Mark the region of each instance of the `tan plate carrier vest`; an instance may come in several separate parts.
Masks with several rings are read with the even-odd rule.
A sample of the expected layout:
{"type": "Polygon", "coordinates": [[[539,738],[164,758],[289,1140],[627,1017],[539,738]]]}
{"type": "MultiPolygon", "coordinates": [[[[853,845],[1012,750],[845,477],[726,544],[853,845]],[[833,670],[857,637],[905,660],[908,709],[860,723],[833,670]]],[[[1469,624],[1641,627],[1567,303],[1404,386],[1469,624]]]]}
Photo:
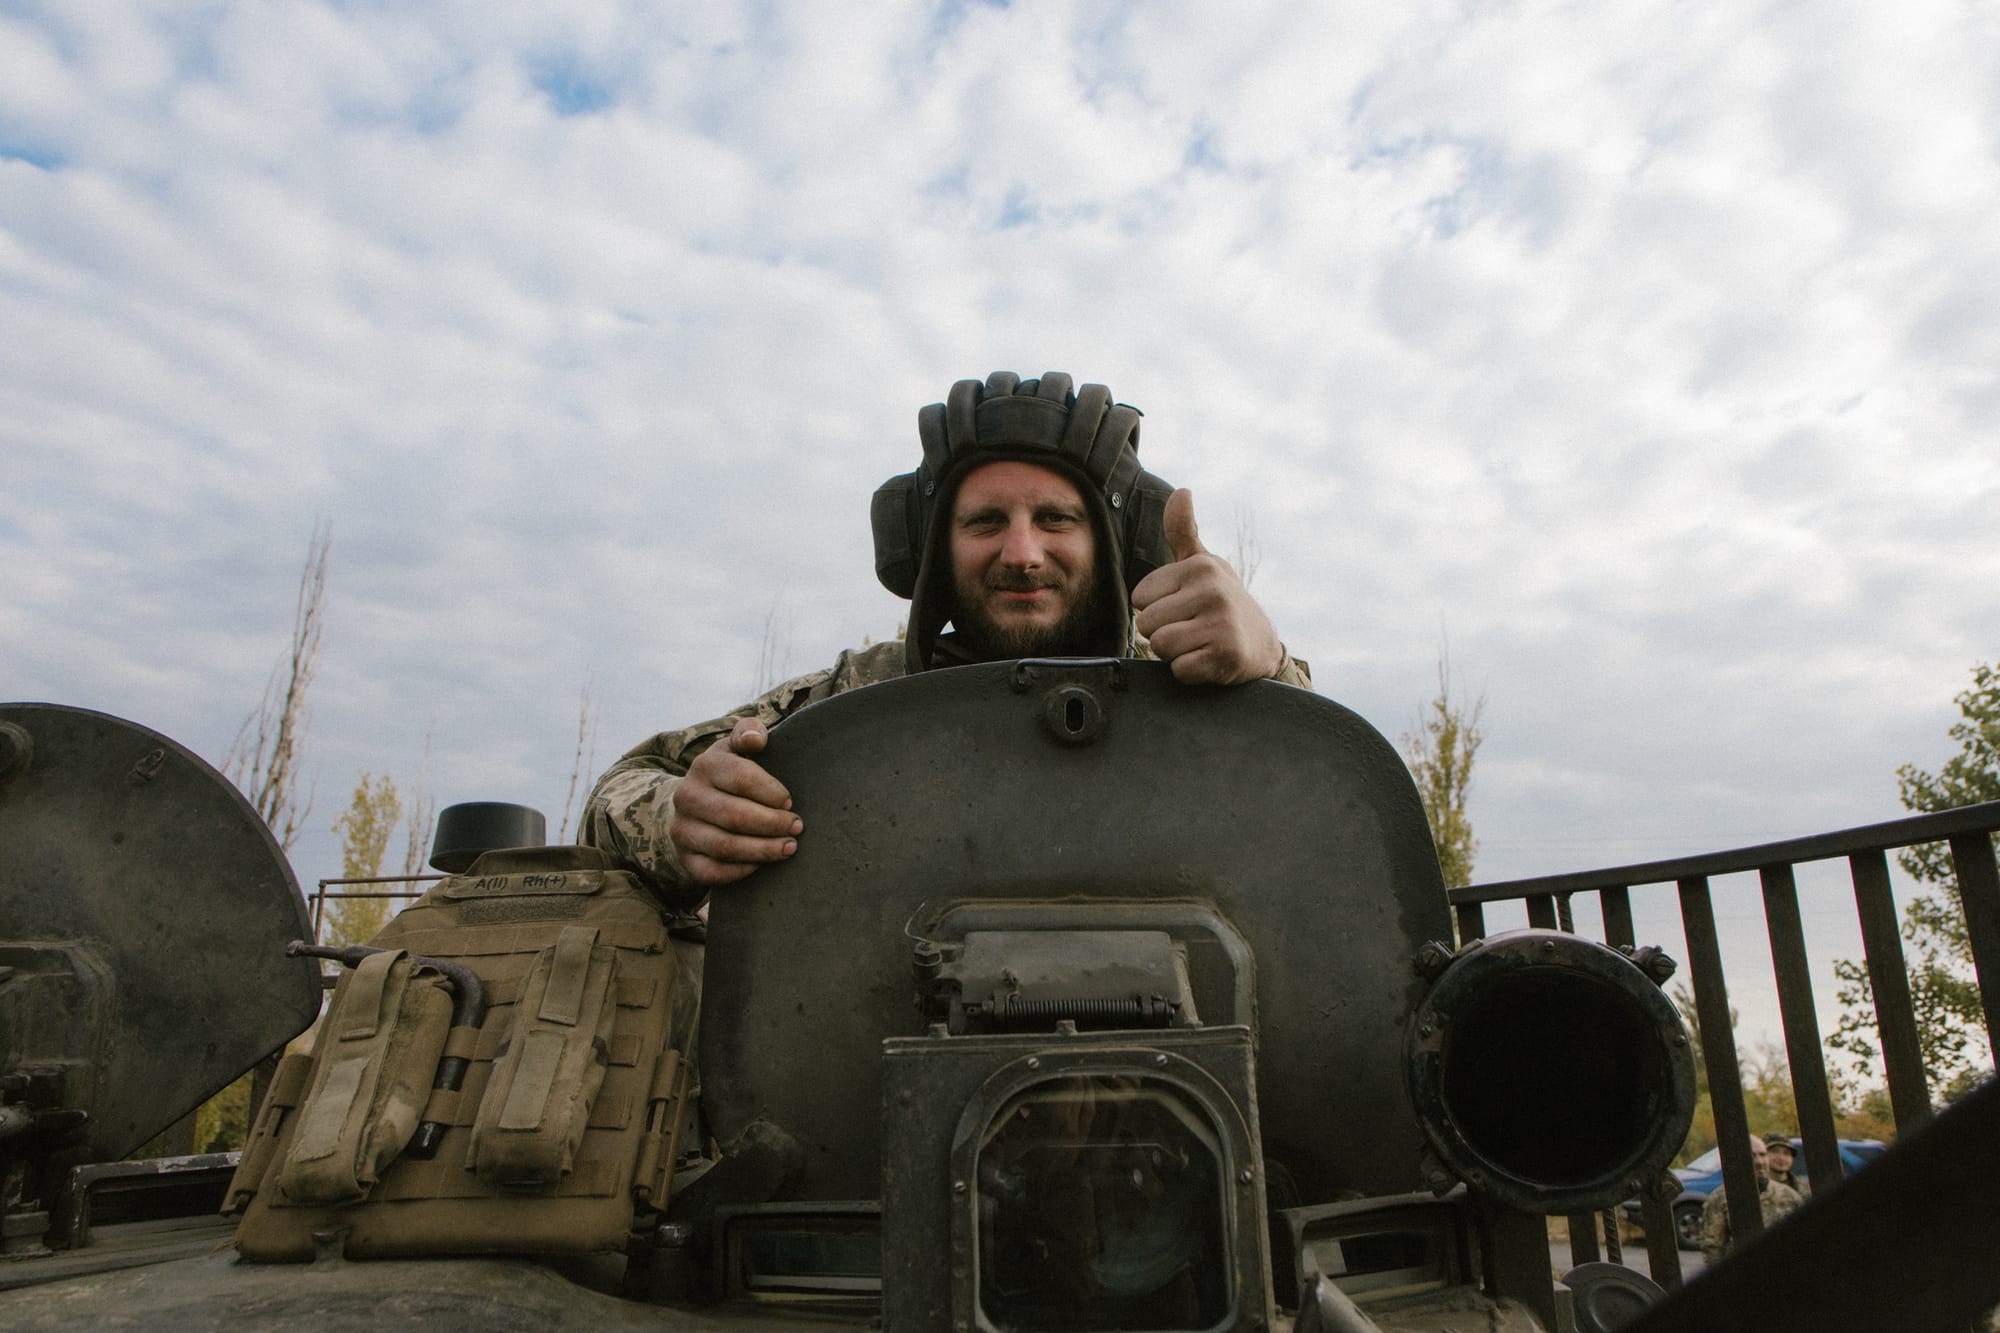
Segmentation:
{"type": "Polygon", "coordinates": [[[663,1208],[688,1093],[690,1021],[698,987],[699,947],[671,938],[659,907],[633,877],[593,850],[566,847],[487,853],[467,873],[442,880],[370,942],[381,950],[342,975],[311,1051],[282,1058],[229,1191],[224,1211],[243,1214],[236,1245],[252,1260],[297,1261],[314,1257],[314,1232],[345,1231],[341,1250],[351,1258],[436,1254],[597,1252],[624,1248],[638,1203],[663,1208]],[[484,985],[485,1013],[478,1026],[453,1026],[453,987],[425,958],[468,966],[484,985]],[[457,1091],[435,1089],[442,1060],[469,1060],[457,1091]],[[413,1155],[412,1142],[435,1142],[428,1158],[413,1155]]]}

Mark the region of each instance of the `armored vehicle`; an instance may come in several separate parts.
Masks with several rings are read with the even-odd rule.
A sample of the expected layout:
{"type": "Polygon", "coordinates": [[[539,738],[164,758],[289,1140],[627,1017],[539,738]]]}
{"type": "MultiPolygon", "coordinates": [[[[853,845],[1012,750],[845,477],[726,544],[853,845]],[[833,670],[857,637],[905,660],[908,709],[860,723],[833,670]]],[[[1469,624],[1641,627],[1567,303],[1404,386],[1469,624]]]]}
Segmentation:
{"type": "Polygon", "coordinates": [[[1642,1278],[1581,1300],[1552,1280],[1544,1215],[1589,1212],[1664,1186],[1694,1105],[1687,1032],[1660,988],[1671,961],[1540,930],[1457,944],[1416,790],[1391,746],[1347,708],[1286,685],[1185,688],[1159,663],[1054,659],[941,670],[836,696],[777,726],[765,758],[812,823],[797,855],[714,897],[705,930],[662,912],[641,883],[591,849],[533,847],[441,819],[438,883],[367,948],[337,952],[339,984],[310,1044],[294,1041],[320,1013],[323,981],[293,873],[255,815],[226,782],[182,746],[126,721],[49,704],[0,706],[0,1153],[7,1196],[0,1322],[8,1327],[394,1325],[967,1330],[1606,1328],[1645,1303],[1642,1278]],[[244,1152],[142,1162],[122,1158],[287,1042],[244,1152]]]}

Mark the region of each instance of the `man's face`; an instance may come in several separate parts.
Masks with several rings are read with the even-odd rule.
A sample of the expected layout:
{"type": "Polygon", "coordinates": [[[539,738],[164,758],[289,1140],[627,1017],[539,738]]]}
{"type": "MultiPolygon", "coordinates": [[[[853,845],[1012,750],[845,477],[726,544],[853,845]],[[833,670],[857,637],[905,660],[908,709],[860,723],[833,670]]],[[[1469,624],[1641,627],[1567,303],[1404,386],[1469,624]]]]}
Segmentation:
{"type": "Polygon", "coordinates": [[[1768,1152],[1765,1145],[1759,1140],[1753,1139],[1753,1162],[1755,1179],[1760,1185],[1768,1179],[1768,1152]]]}
{"type": "Polygon", "coordinates": [[[1076,486],[1061,474],[1036,464],[1009,461],[985,464],[971,471],[959,486],[952,511],[950,539],[954,592],[953,622],[975,652],[988,659],[1079,653],[1098,617],[1095,541],[1088,512],[1076,486]]]}
{"type": "Polygon", "coordinates": [[[1795,1160],[1792,1149],[1786,1144],[1772,1144],[1767,1146],[1768,1169],[1781,1174],[1789,1173],[1795,1160]]]}

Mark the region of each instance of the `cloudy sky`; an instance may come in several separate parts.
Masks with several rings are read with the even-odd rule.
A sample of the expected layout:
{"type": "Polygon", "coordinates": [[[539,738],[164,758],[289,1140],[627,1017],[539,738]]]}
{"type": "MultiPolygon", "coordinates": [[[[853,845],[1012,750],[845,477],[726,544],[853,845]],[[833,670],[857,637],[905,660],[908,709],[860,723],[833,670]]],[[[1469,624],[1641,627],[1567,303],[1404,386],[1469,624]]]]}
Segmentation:
{"type": "MultiPolygon", "coordinates": [[[[1708,850],[1894,817],[1896,764],[1938,765],[1969,665],[2000,653],[2000,449],[2000,15],[1970,0],[1787,3],[929,4],[0,3],[0,697],[65,701],[139,719],[219,761],[283,649],[313,524],[331,525],[325,641],[307,752],[318,804],[294,860],[304,882],[339,869],[330,823],[365,770],[454,799],[522,799],[561,818],[586,683],[596,767],[653,730],[713,715],[752,693],[767,657],[795,673],[897,625],[902,605],[874,583],[865,515],[873,487],[916,463],[915,411],[964,376],[1063,368],[1143,408],[1150,467],[1193,491],[1211,546],[1256,554],[1254,588],[1321,686],[1393,737],[1411,727],[1447,638],[1456,684],[1487,702],[1472,809],[1486,881],[1708,850]]],[[[1728,920],[1753,971],[1764,946],[1754,884],[1717,886],[1728,920]]],[[[1855,952],[1851,907],[1837,897],[1807,914],[1825,952],[1855,952]]]]}

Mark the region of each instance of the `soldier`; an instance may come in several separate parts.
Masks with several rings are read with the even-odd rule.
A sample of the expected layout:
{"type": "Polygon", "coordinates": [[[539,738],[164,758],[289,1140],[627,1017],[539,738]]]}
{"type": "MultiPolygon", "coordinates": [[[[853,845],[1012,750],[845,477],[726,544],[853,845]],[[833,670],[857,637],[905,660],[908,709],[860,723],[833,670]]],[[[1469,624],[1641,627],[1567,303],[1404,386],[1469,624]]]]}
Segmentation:
{"type": "Polygon", "coordinates": [[[859,686],[938,667],[1026,656],[1152,656],[1169,663],[1176,678],[1187,683],[1232,684],[1267,678],[1310,688],[1308,669],[1290,655],[1233,568],[1201,546],[1189,494],[1140,469],[1136,454],[1140,414],[1095,384],[1073,391],[1070,376],[1052,371],[1034,381],[1003,372],[955,384],[947,400],[918,414],[923,464],[878,489],[872,511],[878,579],[912,603],[906,639],[843,652],[832,667],[789,681],[719,719],[655,736],[631,750],[599,779],[588,802],[583,838],[649,875],[672,906],[692,910],[711,890],[792,855],[806,827],[784,787],[756,761],[771,725],[812,702],[859,686]]]}
{"type": "Polygon", "coordinates": [[[1804,1199],[1810,1195],[1809,1184],[1797,1176],[1795,1169],[1795,1153],[1790,1137],[1777,1133],[1764,1135],[1768,1158],[1768,1175],[1773,1182],[1789,1186],[1804,1199]]]}
{"type": "MultiPolygon", "coordinates": [[[[1753,1165],[1763,1223],[1766,1228],[1801,1205],[1800,1195],[1789,1186],[1770,1179],[1766,1144],[1752,1134],[1753,1165]]],[[[1718,1186],[1708,1197],[1703,1206],[1701,1248],[1704,1259],[1709,1264],[1718,1263],[1733,1245],[1724,1187],[1718,1186]]]]}

